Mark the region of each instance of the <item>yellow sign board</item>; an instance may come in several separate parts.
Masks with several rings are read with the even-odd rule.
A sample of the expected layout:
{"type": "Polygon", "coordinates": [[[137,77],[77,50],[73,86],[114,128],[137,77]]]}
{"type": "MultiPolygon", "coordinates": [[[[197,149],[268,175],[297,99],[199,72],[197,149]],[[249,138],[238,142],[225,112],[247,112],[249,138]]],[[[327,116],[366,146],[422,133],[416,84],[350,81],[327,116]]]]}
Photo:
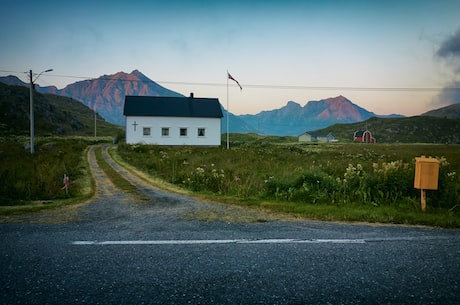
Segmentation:
{"type": "Polygon", "coordinates": [[[439,169],[440,161],[434,158],[427,158],[423,156],[421,157],[416,157],[415,175],[414,184],[414,188],[426,190],[438,190],[438,185],[439,169]]]}

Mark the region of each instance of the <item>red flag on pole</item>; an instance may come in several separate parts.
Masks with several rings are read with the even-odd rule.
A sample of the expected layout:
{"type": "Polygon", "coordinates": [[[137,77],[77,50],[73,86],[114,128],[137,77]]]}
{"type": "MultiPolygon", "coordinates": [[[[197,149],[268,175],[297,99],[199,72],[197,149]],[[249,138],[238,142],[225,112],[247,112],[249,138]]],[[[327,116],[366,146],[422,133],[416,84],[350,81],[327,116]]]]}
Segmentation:
{"type": "Polygon", "coordinates": [[[242,89],[242,87],[237,80],[233,78],[229,72],[227,70],[228,78],[229,79],[235,81],[240,88],[241,91],[242,89]]]}

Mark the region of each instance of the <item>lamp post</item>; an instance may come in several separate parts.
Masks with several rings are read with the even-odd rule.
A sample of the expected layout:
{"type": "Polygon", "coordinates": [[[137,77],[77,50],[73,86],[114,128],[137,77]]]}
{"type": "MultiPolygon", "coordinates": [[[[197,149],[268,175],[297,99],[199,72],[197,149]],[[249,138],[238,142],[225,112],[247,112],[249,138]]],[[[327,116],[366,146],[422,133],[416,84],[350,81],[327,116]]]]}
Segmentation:
{"type": "Polygon", "coordinates": [[[50,72],[54,70],[53,69],[50,69],[43,71],[37,75],[35,79],[33,79],[33,74],[32,70],[29,70],[30,86],[30,153],[34,155],[34,117],[33,96],[33,90],[34,92],[33,84],[40,76],[42,74],[46,72],[50,72]]]}

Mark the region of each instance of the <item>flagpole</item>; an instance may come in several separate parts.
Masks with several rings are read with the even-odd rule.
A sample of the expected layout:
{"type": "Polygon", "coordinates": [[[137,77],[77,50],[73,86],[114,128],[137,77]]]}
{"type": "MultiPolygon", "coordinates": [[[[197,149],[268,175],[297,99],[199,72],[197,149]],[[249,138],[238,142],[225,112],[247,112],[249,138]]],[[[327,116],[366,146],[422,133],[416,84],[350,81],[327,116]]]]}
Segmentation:
{"type": "Polygon", "coordinates": [[[229,76],[228,71],[227,69],[227,78],[226,76],[227,82],[227,86],[226,84],[227,92],[227,149],[229,149],[229,98],[228,81],[229,79],[228,74],[229,76]]]}

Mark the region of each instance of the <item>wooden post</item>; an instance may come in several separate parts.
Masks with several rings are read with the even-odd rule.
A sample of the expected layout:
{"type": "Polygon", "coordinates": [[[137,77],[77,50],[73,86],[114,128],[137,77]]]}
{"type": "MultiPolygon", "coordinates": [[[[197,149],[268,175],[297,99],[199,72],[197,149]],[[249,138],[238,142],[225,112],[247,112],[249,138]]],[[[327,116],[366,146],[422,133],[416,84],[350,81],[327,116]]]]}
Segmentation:
{"type": "Polygon", "coordinates": [[[426,190],[422,189],[421,190],[421,211],[424,212],[426,211],[426,190]]]}

